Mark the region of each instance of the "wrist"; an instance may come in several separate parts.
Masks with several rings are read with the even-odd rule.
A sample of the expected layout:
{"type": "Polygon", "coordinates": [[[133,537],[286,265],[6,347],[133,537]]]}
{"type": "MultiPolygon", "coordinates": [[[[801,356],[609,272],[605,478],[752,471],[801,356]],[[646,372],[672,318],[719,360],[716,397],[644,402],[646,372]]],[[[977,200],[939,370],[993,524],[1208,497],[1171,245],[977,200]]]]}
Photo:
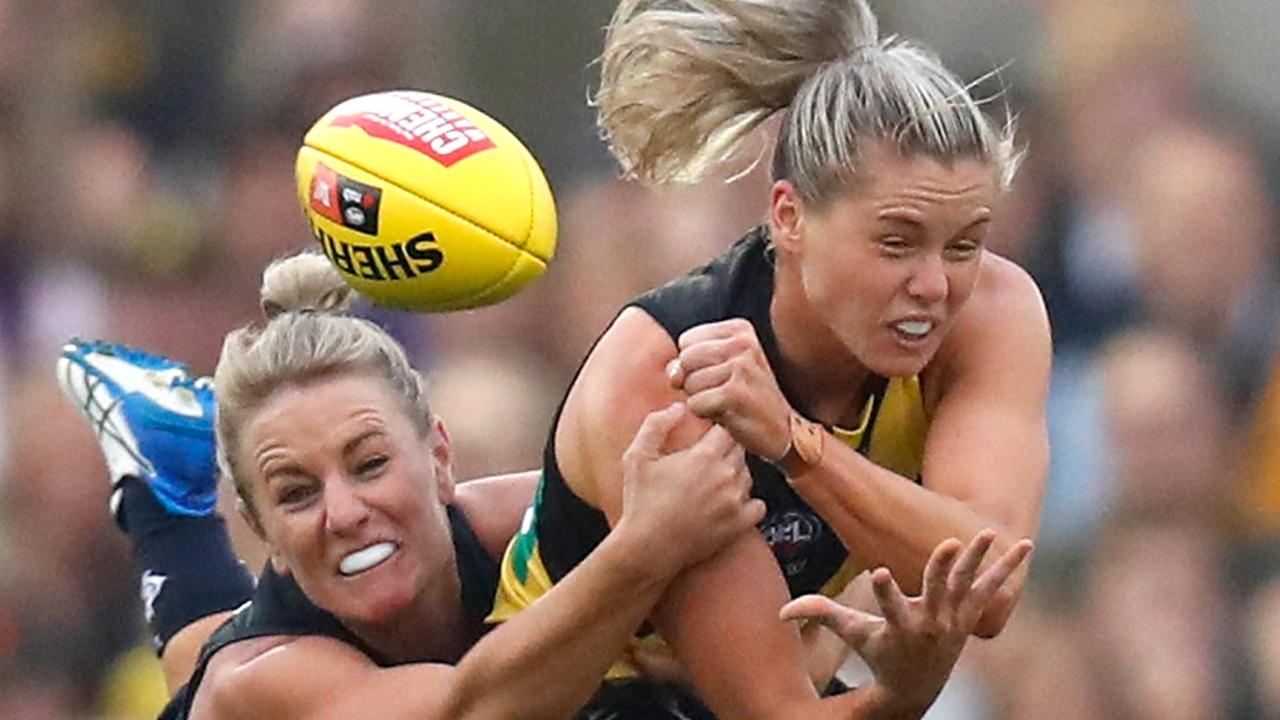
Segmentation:
{"type": "Polygon", "coordinates": [[[826,431],[821,425],[805,418],[795,411],[789,411],[789,438],[785,449],[777,458],[771,461],[788,479],[796,478],[804,474],[821,463],[825,448],[826,431]]]}
{"type": "Polygon", "coordinates": [[[878,682],[874,681],[864,688],[867,700],[867,720],[915,720],[921,717],[932,704],[932,700],[924,702],[910,700],[887,688],[878,682]]]}
{"type": "Polygon", "coordinates": [[[646,532],[642,525],[630,520],[624,514],[599,547],[615,572],[630,579],[635,585],[664,584],[670,580],[683,565],[670,553],[671,547],[666,548],[668,552],[655,552],[657,548],[663,547],[656,536],[646,532]]]}

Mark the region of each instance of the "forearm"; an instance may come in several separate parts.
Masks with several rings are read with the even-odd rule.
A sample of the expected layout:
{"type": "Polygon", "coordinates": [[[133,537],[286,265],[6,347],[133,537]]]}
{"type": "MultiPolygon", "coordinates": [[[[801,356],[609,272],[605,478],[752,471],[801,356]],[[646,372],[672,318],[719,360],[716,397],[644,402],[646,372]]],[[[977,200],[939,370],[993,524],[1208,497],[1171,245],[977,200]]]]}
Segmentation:
{"type": "Polygon", "coordinates": [[[616,529],[577,567],[558,583],[550,592],[489,634],[466,655],[459,665],[454,686],[455,718],[546,718],[569,717],[589,699],[659,597],[667,578],[644,563],[645,551],[623,528],[616,529]]]}
{"type": "Polygon", "coordinates": [[[779,610],[790,597],[771,552],[757,534],[738,541],[714,557],[679,574],[666,589],[652,619],[688,673],[699,696],[719,719],[729,720],[893,720],[918,718],[923,708],[904,708],[894,705],[902,700],[874,684],[832,697],[819,698],[804,664],[803,646],[793,625],[779,621],[779,610]]]}
{"type": "MultiPolygon", "coordinates": [[[[954,537],[966,542],[983,529],[990,528],[998,532],[992,557],[997,557],[1023,537],[1016,529],[1005,528],[998,519],[984,516],[960,500],[928,489],[872,462],[846,447],[830,443],[821,463],[791,480],[792,487],[829,523],[863,568],[888,567],[908,594],[918,594],[924,567],[933,549],[943,540],[954,537]]],[[[989,638],[999,632],[1016,603],[1026,571],[1020,571],[993,600],[974,634],[989,638]]]]}

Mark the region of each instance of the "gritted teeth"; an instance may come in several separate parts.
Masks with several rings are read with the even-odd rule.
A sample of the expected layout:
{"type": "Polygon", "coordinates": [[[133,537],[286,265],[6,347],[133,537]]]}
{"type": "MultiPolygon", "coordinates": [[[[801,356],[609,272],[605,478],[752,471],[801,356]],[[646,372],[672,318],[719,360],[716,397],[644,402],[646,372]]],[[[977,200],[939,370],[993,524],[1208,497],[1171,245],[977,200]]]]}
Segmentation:
{"type": "Polygon", "coordinates": [[[396,549],[395,544],[390,542],[380,542],[351,553],[347,555],[341,560],[339,568],[341,573],[347,576],[354,575],[372,568],[381,563],[391,556],[396,549]]]}
{"type": "Polygon", "coordinates": [[[927,334],[932,330],[934,325],[931,321],[902,321],[894,324],[895,329],[905,334],[912,336],[923,336],[927,334]]]}

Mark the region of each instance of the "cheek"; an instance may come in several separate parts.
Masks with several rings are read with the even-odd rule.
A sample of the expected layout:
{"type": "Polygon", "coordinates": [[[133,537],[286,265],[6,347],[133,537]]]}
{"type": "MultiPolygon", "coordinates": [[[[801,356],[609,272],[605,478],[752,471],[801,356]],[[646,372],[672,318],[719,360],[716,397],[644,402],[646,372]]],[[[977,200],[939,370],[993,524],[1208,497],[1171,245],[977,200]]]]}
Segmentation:
{"type": "Polygon", "coordinates": [[[892,304],[900,286],[899,273],[890,263],[888,267],[882,259],[865,257],[813,263],[806,278],[806,293],[811,306],[824,323],[847,343],[856,343],[873,332],[892,304]]]}
{"type": "Polygon", "coordinates": [[[282,522],[274,522],[272,526],[267,529],[268,544],[277,553],[289,560],[291,565],[308,562],[308,558],[316,553],[315,542],[309,541],[314,535],[308,531],[306,524],[301,517],[292,517],[282,522]]]}
{"type": "Polygon", "coordinates": [[[810,252],[802,259],[802,273],[807,296],[813,305],[819,306],[845,303],[850,296],[865,297],[880,280],[877,276],[876,258],[862,253],[851,243],[825,245],[821,252],[810,252]]]}
{"type": "Polygon", "coordinates": [[[948,272],[948,304],[953,308],[957,308],[965,303],[971,295],[979,279],[981,272],[981,261],[960,264],[948,272]]]}
{"type": "Polygon", "coordinates": [[[384,487],[387,491],[378,502],[379,508],[397,523],[407,528],[413,528],[413,532],[433,534],[437,525],[447,525],[447,511],[437,495],[437,489],[431,478],[416,474],[397,478],[394,483],[389,483],[384,487]]]}

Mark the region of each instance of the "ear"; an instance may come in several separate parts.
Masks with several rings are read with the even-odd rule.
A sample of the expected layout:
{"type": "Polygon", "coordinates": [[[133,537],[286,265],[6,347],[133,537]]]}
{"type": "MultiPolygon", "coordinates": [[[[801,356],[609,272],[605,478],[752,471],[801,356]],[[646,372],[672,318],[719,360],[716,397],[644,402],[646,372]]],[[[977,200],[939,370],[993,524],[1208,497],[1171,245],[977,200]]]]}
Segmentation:
{"type": "Polygon", "coordinates": [[[241,518],[259,540],[265,545],[269,555],[269,561],[276,572],[282,575],[287,575],[290,571],[287,563],[281,554],[277,552],[266,536],[260,521],[250,509],[248,505],[243,499],[238,497],[236,501],[236,508],[241,518]]]}
{"type": "Polygon", "coordinates": [[[448,505],[453,501],[455,494],[455,480],[453,475],[451,441],[446,427],[438,416],[433,418],[433,429],[430,452],[434,461],[436,491],[441,504],[448,505]]]}
{"type": "Polygon", "coordinates": [[[260,541],[267,543],[267,538],[259,520],[249,507],[242,497],[237,497],[236,504],[237,511],[246,524],[260,541]]]}
{"type": "Polygon", "coordinates": [[[804,212],[803,202],[791,181],[786,179],[775,181],[771,190],[769,220],[772,241],[775,247],[793,252],[799,248],[804,226],[804,212]]]}
{"type": "Polygon", "coordinates": [[[272,550],[269,556],[269,561],[273,569],[278,574],[282,576],[288,576],[291,572],[289,565],[282,555],[272,550]]]}

